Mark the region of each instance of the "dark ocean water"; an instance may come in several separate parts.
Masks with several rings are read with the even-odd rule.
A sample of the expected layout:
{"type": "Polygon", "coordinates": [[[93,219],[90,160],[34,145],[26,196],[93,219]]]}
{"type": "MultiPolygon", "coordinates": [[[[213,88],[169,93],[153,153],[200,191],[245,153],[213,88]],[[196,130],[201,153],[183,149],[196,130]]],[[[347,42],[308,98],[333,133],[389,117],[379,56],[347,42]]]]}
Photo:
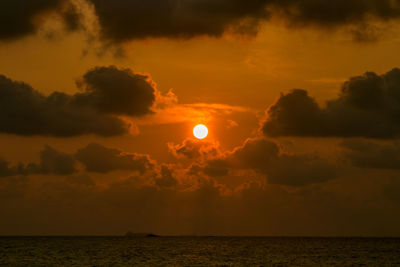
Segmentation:
{"type": "Polygon", "coordinates": [[[368,238],[322,238],[234,237],[168,237],[146,238],[102,237],[0,237],[0,266],[7,266],[400,266],[400,239],[368,238]]]}

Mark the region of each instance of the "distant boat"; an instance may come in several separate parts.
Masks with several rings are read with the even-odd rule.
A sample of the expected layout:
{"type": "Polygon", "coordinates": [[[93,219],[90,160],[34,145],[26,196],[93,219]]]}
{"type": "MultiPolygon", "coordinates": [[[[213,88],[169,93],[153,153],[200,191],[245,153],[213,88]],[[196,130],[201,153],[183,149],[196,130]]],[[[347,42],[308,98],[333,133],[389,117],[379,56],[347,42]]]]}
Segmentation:
{"type": "Polygon", "coordinates": [[[160,236],[152,233],[136,233],[130,232],[128,231],[125,235],[125,237],[133,238],[152,237],[158,237],[160,236]]]}

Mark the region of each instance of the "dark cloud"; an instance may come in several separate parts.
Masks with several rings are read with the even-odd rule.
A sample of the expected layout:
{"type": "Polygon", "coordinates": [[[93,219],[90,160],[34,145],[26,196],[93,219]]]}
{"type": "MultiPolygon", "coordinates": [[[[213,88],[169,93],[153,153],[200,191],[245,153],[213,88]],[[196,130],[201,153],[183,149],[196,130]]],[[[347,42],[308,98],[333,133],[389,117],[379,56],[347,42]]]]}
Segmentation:
{"type": "Polygon", "coordinates": [[[33,1],[29,0],[4,0],[0,2],[0,40],[11,40],[20,38],[37,32],[44,20],[54,13],[59,15],[66,26],[68,30],[76,30],[80,28],[82,15],[72,3],[68,0],[37,0],[33,1]]]}
{"type": "MultiPolygon", "coordinates": [[[[217,153],[209,157],[193,157],[190,163],[192,164],[189,169],[188,174],[193,175],[197,175],[202,174],[213,178],[234,177],[236,171],[241,172],[239,176],[245,178],[255,172],[262,176],[267,177],[269,184],[274,184],[298,187],[318,183],[322,183],[340,176],[340,171],[336,170],[341,167],[332,163],[315,155],[309,154],[289,154],[283,152],[277,143],[263,138],[247,139],[243,145],[236,148],[232,152],[217,153]]],[[[194,147],[190,142],[185,142],[181,145],[180,150],[187,151],[194,147]]],[[[202,151],[201,145],[207,147],[207,143],[197,142],[197,147],[196,151],[202,151]]]]}
{"type": "Polygon", "coordinates": [[[307,91],[296,89],[285,95],[282,94],[276,103],[269,108],[267,120],[263,127],[264,134],[271,136],[290,135],[307,136],[318,135],[317,131],[321,126],[321,122],[324,122],[322,112],[315,100],[308,96],[307,91]]]}
{"type": "Polygon", "coordinates": [[[170,188],[176,185],[177,183],[177,181],[175,177],[174,178],[174,173],[172,168],[171,166],[163,165],[161,166],[160,177],[156,178],[155,181],[155,182],[159,187],[164,188],[170,188]]]}
{"type": "Polygon", "coordinates": [[[333,28],[346,25],[358,25],[355,31],[359,38],[367,36],[368,22],[370,18],[386,21],[400,17],[400,5],[398,0],[349,0],[327,1],[305,0],[257,0],[253,1],[239,0],[150,0],[146,1],[136,0],[118,0],[114,1],[100,0],[88,0],[93,4],[100,23],[103,37],[113,41],[122,41],[152,37],[187,38],[201,35],[218,36],[229,30],[248,34],[256,34],[261,21],[269,19],[273,14],[285,19],[290,27],[300,27],[313,26],[321,28],[333,28]]]}
{"type": "Polygon", "coordinates": [[[277,160],[273,161],[267,173],[268,181],[271,184],[280,184],[294,186],[304,186],[310,184],[322,183],[338,177],[340,166],[335,165],[324,160],[316,156],[308,155],[281,155],[277,160]]]}
{"type": "MultiPolygon", "coordinates": [[[[115,42],[120,42],[135,39],[141,39],[150,37],[189,38],[204,35],[219,37],[227,31],[231,31],[243,34],[256,34],[262,21],[267,21],[274,15],[285,20],[288,26],[294,28],[302,27],[335,28],[340,26],[355,25],[353,32],[356,40],[370,40],[376,33],[371,34],[370,20],[388,21],[400,17],[400,5],[398,0],[347,0],[327,1],[305,0],[255,0],[251,1],[241,0],[151,0],[144,1],[137,0],[86,0],[93,5],[95,14],[99,20],[101,34],[103,38],[115,42]]],[[[75,30],[82,27],[82,11],[74,6],[69,0],[5,0],[0,2],[0,40],[9,40],[19,38],[36,32],[44,19],[48,17],[51,12],[60,15],[68,30],[75,30]]]]}
{"type": "Polygon", "coordinates": [[[42,13],[51,10],[56,9],[64,0],[39,0],[35,1],[25,0],[4,0],[0,2],[0,40],[14,39],[36,32],[37,26],[35,23],[35,18],[42,13]]]}
{"type": "Polygon", "coordinates": [[[4,76],[0,76],[0,132],[27,136],[36,135],[47,135],[65,137],[86,134],[96,134],[104,136],[108,136],[124,134],[128,131],[127,125],[118,118],[105,114],[99,112],[91,106],[78,104],[73,96],[58,92],[54,92],[49,96],[45,96],[25,83],[15,82],[9,79],[4,76]]]}
{"type": "Polygon", "coordinates": [[[201,170],[207,175],[213,177],[225,176],[228,175],[229,171],[229,164],[225,161],[221,159],[213,159],[215,160],[211,160],[207,161],[205,167],[201,170]]]}
{"type": "Polygon", "coordinates": [[[196,188],[161,188],[155,184],[144,185],[134,177],[126,179],[113,179],[114,174],[108,179],[94,180],[95,183],[82,184],[68,179],[54,179],[54,177],[10,178],[0,179],[0,209],[2,216],[0,223],[0,235],[120,235],[129,230],[140,232],[153,232],[164,235],[249,235],[256,236],[265,235],[350,236],[397,236],[400,232],[398,225],[400,221],[399,210],[399,180],[383,176],[375,177],[360,175],[338,179],[333,184],[324,184],[292,190],[273,185],[264,186],[254,183],[238,186],[234,193],[221,190],[220,185],[208,183],[196,188]]]}
{"type": "Polygon", "coordinates": [[[400,2],[397,0],[346,0],[326,1],[310,0],[275,0],[269,1],[265,1],[271,3],[273,7],[277,8],[289,21],[291,26],[296,27],[312,25],[326,27],[333,27],[342,25],[355,24],[367,21],[371,17],[383,20],[388,20],[400,17],[400,2]]]}
{"type": "Polygon", "coordinates": [[[40,153],[40,160],[39,164],[33,163],[28,164],[24,171],[25,174],[45,174],[66,175],[71,175],[76,171],[75,166],[75,160],[73,156],[58,151],[47,145],[40,153]]]}
{"type": "MultiPolygon", "coordinates": [[[[0,178],[0,211],[3,216],[0,222],[0,235],[117,235],[131,229],[137,232],[153,232],[164,235],[296,235],[390,235],[399,233],[398,225],[400,220],[399,214],[394,211],[399,209],[399,191],[398,170],[376,173],[359,171],[327,183],[322,182],[335,178],[338,173],[331,165],[321,158],[310,155],[285,153],[275,141],[260,138],[247,140],[243,145],[229,152],[220,153],[212,159],[206,158],[193,158],[190,164],[194,162],[201,164],[196,174],[188,174],[181,163],[158,165],[141,174],[137,155],[124,153],[119,150],[93,144],[83,149],[95,168],[104,165],[111,169],[125,169],[134,173],[129,177],[124,173],[88,177],[85,172],[56,178],[51,175],[0,178]],[[228,182],[235,178],[233,173],[240,173],[241,182],[228,182]],[[256,176],[264,179],[249,181],[246,176],[256,176]],[[208,175],[204,167],[205,163],[210,165],[208,175]],[[269,184],[265,183],[265,176],[269,184]]],[[[70,169],[72,155],[63,154],[50,147],[45,147],[37,164],[43,172],[70,169]]],[[[0,175],[18,170],[0,159],[0,175]]],[[[359,145],[355,143],[347,146],[355,150],[359,145]]]]}
{"type": "Polygon", "coordinates": [[[154,85],[147,76],[134,74],[129,70],[120,70],[113,66],[108,67],[100,67],[90,70],[80,82],[83,92],[72,95],[59,92],[55,92],[48,96],[42,94],[25,83],[13,81],[5,76],[0,75],[0,132],[5,133],[29,136],[34,135],[47,135],[65,137],[89,134],[95,134],[103,136],[112,136],[126,134],[129,130],[129,125],[116,115],[140,116],[151,113],[150,109],[155,97],[154,85]]]}
{"type": "Polygon", "coordinates": [[[118,0],[114,1],[100,0],[89,0],[93,4],[100,23],[103,36],[114,41],[121,41],[151,37],[189,38],[200,35],[221,36],[229,27],[234,27],[239,30],[241,27],[252,29],[257,24],[257,20],[267,16],[264,0],[247,1],[237,0],[224,0],[214,1],[210,0],[200,1],[186,1],[174,0],[170,1],[162,0],[150,0],[146,1],[136,0],[118,0]]]}
{"type": "Polygon", "coordinates": [[[130,69],[119,69],[114,66],[107,67],[97,67],[89,71],[83,76],[82,80],[78,82],[78,86],[86,92],[75,95],[77,103],[82,104],[88,104],[95,107],[99,111],[105,113],[122,115],[137,116],[145,115],[151,113],[150,109],[155,100],[155,85],[147,75],[135,74],[130,69]]]}
{"type": "MultiPolygon", "coordinates": [[[[126,153],[117,149],[105,147],[99,144],[92,143],[83,148],[79,149],[75,154],[69,154],[60,152],[47,145],[40,153],[40,158],[38,162],[32,162],[27,164],[19,163],[12,167],[8,162],[0,157],[0,177],[6,177],[20,175],[25,176],[38,174],[49,175],[58,175],[63,176],[72,175],[79,172],[76,166],[77,161],[83,164],[85,171],[97,173],[107,173],[120,170],[131,171],[137,171],[140,175],[144,175],[146,171],[151,170],[154,177],[158,175],[157,178],[161,184],[172,184],[175,179],[172,174],[172,168],[163,165],[158,169],[155,161],[151,160],[149,156],[135,153],[126,153]]],[[[77,181],[82,177],[87,184],[88,178],[81,175],[71,179],[77,181]]]]}
{"type": "Polygon", "coordinates": [[[353,165],[361,168],[384,169],[393,169],[395,170],[400,169],[400,143],[396,142],[388,144],[381,144],[363,140],[344,140],[341,144],[345,149],[344,155],[353,165]]]}
{"type": "Polygon", "coordinates": [[[78,150],[75,156],[77,160],[81,162],[85,166],[86,170],[90,172],[105,173],[118,170],[122,170],[137,171],[142,174],[146,172],[146,171],[154,166],[149,156],[145,155],[125,153],[117,149],[109,148],[102,146],[103,145],[92,143],[94,144],[90,144],[84,148],[78,150]]]}
{"type": "Polygon", "coordinates": [[[318,105],[314,99],[308,95],[306,91],[297,89],[287,94],[282,94],[276,103],[269,108],[267,119],[263,126],[263,131],[265,135],[274,137],[281,136],[303,136],[326,137],[357,137],[380,138],[392,138],[400,135],[400,69],[396,68],[385,74],[380,76],[372,72],[368,72],[361,76],[354,77],[343,84],[340,95],[337,99],[327,102],[326,107],[322,108],[318,105]]]}
{"type": "Polygon", "coordinates": [[[214,158],[220,155],[221,151],[219,149],[219,144],[214,142],[210,142],[206,141],[200,142],[198,140],[190,139],[186,139],[180,144],[176,144],[168,143],[168,147],[171,154],[178,158],[185,158],[191,160],[203,160],[207,159],[214,158]]]}
{"type": "Polygon", "coordinates": [[[67,31],[75,31],[80,29],[83,28],[83,24],[84,16],[80,11],[78,6],[75,5],[68,2],[68,3],[65,4],[63,9],[60,15],[65,25],[67,31]]]}
{"type": "Polygon", "coordinates": [[[2,158],[0,158],[0,177],[6,177],[15,175],[19,172],[18,171],[16,167],[10,167],[8,162],[2,158]]]}
{"type": "Polygon", "coordinates": [[[227,160],[232,161],[231,165],[236,167],[254,169],[263,172],[267,172],[268,168],[271,164],[271,162],[279,157],[280,149],[276,143],[265,139],[247,139],[243,145],[235,149],[227,160]]]}
{"type": "Polygon", "coordinates": [[[226,160],[231,163],[231,167],[236,168],[243,168],[252,169],[266,175],[270,184],[275,184],[293,186],[302,186],[310,184],[321,183],[336,178],[339,173],[334,169],[338,167],[317,156],[302,154],[287,154],[282,152],[276,143],[265,139],[249,139],[240,147],[236,149],[228,156],[226,160]]]}
{"type": "Polygon", "coordinates": [[[75,160],[73,156],[60,152],[56,150],[49,146],[46,146],[40,153],[40,158],[39,163],[30,163],[26,165],[20,163],[14,166],[10,166],[8,162],[0,158],[0,177],[6,177],[20,175],[33,175],[37,174],[50,175],[61,175],[63,176],[72,174],[76,171],[75,166],[75,160]]]}

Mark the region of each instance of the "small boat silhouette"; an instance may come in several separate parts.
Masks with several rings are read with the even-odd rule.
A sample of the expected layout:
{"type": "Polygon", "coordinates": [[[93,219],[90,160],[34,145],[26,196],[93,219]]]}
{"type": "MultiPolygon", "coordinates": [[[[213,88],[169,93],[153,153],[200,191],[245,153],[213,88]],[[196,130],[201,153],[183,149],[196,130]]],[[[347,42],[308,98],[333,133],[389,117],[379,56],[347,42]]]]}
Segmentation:
{"type": "Polygon", "coordinates": [[[151,233],[136,233],[130,232],[128,231],[125,235],[125,237],[133,238],[136,237],[159,237],[158,235],[151,233]]]}

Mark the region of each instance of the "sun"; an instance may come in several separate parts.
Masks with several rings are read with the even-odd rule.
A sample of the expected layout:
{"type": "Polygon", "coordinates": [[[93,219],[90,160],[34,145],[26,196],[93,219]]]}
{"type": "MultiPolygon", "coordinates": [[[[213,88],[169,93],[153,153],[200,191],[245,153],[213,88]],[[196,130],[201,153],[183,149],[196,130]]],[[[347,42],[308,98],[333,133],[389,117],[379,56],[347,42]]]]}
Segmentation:
{"type": "Polygon", "coordinates": [[[193,130],[193,134],[196,138],[201,139],[203,139],[207,137],[208,135],[208,129],[205,125],[201,124],[197,125],[196,125],[193,130]]]}

